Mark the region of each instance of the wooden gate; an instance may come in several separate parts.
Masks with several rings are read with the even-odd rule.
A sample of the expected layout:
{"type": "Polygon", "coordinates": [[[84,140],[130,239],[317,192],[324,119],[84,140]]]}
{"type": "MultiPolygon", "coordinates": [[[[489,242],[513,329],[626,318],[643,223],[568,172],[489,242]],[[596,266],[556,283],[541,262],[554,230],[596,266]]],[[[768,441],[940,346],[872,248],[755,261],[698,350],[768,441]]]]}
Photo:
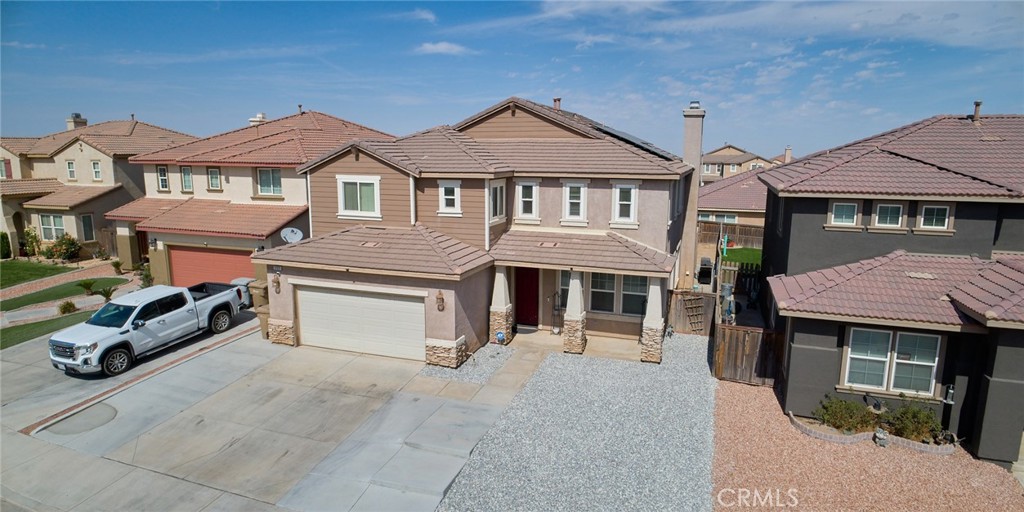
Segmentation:
{"type": "Polygon", "coordinates": [[[706,336],[710,334],[711,327],[714,323],[715,303],[715,295],[672,290],[669,303],[668,323],[675,332],[683,334],[697,334],[706,336]]]}
{"type": "Polygon", "coordinates": [[[758,328],[735,326],[718,324],[715,328],[714,344],[713,371],[716,378],[766,386],[773,386],[776,372],[782,363],[781,359],[785,333],[778,333],[758,328]]]}

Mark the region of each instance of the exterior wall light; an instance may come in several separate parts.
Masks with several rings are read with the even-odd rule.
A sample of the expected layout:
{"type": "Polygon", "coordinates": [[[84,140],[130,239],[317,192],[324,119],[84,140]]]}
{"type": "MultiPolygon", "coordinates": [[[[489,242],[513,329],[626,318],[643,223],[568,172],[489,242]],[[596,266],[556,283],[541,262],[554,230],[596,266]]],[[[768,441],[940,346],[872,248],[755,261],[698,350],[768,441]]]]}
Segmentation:
{"type": "Polygon", "coordinates": [[[445,300],[443,292],[439,289],[436,297],[437,311],[444,311],[445,307],[445,300]]]}
{"type": "Polygon", "coordinates": [[[157,240],[155,237],[149,239],[149,245],[150,249],[156,249],[157,247],[157,240]]]}
{"type": "Polygon", "coordinates": [[[272,283],[276,294],[280,294],[281,282],[281,277],[280,272],[277,272],[272,279],[272,283]]]}

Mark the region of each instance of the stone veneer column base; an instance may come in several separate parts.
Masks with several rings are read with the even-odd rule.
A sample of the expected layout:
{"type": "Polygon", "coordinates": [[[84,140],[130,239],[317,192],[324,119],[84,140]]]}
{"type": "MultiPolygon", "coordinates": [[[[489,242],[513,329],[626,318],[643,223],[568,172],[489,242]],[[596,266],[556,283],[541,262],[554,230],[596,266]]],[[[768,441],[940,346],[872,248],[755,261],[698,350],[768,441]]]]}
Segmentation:
{"type": "Polygon", "coordinates": [[[662,328],[650,327],[644,327],[642,331],[641,342],[641,362],[661,363],[662,359],[662,348],[664,336],[664,331],[662,328]]]}
{"type": "Polygon", "coordinates": [[[433,365],[453,368],[457,368],[469,358],[469,354],[464,337],[456,341],[452,341],[429,339],[426,342],[426,363],[433,365]]]}
{"type": "Polygon", "coordinates": [[[268,323],[268,333],[270,341],[274,343],[296,346],[296,340],[293,322],[280,320],[270,319],[268,323]]]}
{"type": "Polygon", "coordinates": [[[490,327],[488,340],[493,343],[497,343],[497,333],[502,332],[505,334],[504,344],[508,344],[514,336],[512,329],[512,316],[511,305],[505,311],[496,311],[492,309],[490,312],[489,323],[490,327]]]}
{"type": "Polygon", "coordinates": [[[587,343],[586,332],[586,317],[575,320],[565,319],[563,322],[563,331],[562,335],[563,343],[563,349],[564,353],[581,354],[584,352],[587,343]]]}

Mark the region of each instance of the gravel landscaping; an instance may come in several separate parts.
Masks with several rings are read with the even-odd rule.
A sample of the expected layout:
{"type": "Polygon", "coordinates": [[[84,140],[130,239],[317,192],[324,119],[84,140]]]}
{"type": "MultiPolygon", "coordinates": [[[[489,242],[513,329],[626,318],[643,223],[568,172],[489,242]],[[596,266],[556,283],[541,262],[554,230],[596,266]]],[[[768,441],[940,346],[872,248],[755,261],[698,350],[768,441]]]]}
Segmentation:
{"type": "Polygon", "coordinates": [[[493,373],[502,367],[515,350],[511,347],[495,344],[485,344],[474,353],[469,359],[456,369],[431,365],[425,366],[418,374],[425,376],[483,385],[487,383],[493,373]]]}
{"type": "Polygon", "coordinates": [[[713,413],[717,381],[711,377],[706,362],[707,338],[677,335],[665,341],[663,365],[553,353],[549,355],[479,444],[437,510],[712,510],[713,413]]]}
{"type": "Polygon", "coordinates": [[[780,495],[784,505],[790,503],[788,492],[793,488],[800,510],[1024,510],[1024,489],[1010,473],[992,464],[974,459],[960,447],[951,455],[927,454],[896,446],[881,448],[869,442],[841,445],[815,439],[797,431],[782,412],[772,389],[722,381],[717,390],[715,414],[716,431],[714,476],[716,509],[724,510],[742,508],[737,502],[741,492],[780,495]]]}

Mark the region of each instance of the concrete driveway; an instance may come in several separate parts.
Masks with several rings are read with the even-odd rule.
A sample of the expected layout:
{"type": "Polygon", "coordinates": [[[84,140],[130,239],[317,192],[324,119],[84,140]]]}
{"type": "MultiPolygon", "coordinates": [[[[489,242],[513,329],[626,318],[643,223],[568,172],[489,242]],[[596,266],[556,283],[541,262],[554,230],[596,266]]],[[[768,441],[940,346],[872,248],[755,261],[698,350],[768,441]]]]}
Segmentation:
{"type": "MultiPolygon", "coordinates": [[[[3,403],[0,490],[5,510],[19,505],[34,509],[79,510],[434,510],[481,436],[488,430],[528,377],[495,376],[496,385],[472,385],[417,375],[424,364],[313,348],[274,345],[251,333],[134,383],[130,380],[178,356],[165,354],[115,379],[73,378],[50,368],[42,339],[0,353],[3,403]],[[112,389],[116,391],[73,414],[26,435],[18,431],[72,405],[112,389]]],[[[522,365],[510,361],[509,372],[523,372],[522,365]]],[[[253,328],[251,322],[225,334],[253,328]]],[[[180,351],[203,349],[200,344],[180,351]]]]}

